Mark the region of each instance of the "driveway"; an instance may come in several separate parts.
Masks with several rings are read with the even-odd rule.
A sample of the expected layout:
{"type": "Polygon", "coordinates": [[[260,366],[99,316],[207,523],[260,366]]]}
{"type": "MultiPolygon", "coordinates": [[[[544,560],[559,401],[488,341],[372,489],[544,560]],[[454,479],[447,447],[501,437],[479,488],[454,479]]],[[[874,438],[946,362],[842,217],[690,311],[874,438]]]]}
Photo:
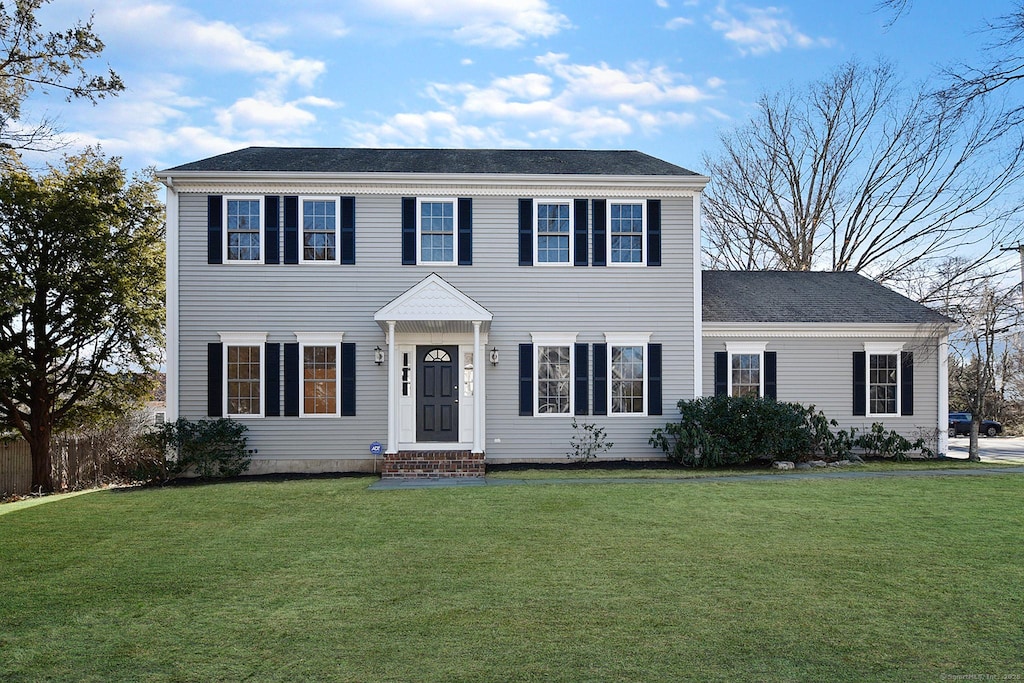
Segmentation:
{"type": "MultiPolygon", "coordinates": [[[[1024,464],[1024,437],[979,437],[979,448],[982,461],[990,463],[1015,464],[1024,464]]],[[[966,459],[968,455],[969,437],[956,437],[949,439],[949,457],[966,459]]]]}

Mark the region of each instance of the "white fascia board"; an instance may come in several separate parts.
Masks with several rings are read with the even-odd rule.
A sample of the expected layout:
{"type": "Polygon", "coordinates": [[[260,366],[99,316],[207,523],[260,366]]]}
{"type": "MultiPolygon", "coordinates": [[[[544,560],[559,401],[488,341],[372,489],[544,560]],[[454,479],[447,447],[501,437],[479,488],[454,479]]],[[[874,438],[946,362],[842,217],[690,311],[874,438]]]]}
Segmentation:
{"type": "Polygon", "coordinates": [[[927,338],[945,335],[956,325],[940,323],[915,324],[909,323],[868,324],[864,323],[733,323],[703,322],[703,333],[704,338],[856,338],[903,338],[912,337],[927,338]]]}
{"type": "Polygon", "coordinates": [[[547,196],[610,196],[647,198],[692,196],[702,191],[710,179],[704,176],[573,175],[487,174],[349,173],[303,172],[203,172],[175,172],[174,183],[180,192],[213,194],[231,192],[298,194],[307,192],[410,195],[469,194],[476,196],[520,196],[533,194],[547,196]]]}

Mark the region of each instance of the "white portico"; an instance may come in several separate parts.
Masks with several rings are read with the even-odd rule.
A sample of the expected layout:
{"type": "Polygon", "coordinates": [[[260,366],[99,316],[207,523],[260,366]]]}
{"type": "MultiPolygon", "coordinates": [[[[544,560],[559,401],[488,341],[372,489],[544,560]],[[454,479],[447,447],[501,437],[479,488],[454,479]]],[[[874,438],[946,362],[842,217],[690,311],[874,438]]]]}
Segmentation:
{"type": "Polygon", "coordinates": [[[388,411],[386,454],[420,451],[466,451],[483,455],[485,439],[485,347],[492,319],[490,312],[436,274],[432,273],[376,312],[373,318],[384,331],[387,345],[388,411]]]}

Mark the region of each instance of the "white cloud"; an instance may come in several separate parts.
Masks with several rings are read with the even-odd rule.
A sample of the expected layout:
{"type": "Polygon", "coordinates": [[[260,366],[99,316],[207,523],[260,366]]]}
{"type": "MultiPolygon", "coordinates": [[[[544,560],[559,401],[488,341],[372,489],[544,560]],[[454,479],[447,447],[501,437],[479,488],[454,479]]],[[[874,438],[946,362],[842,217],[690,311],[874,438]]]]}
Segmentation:
{"type": "Polygon", "coordinates": [[[484,85],[468,83],[434,83],[423,93],[437,106],[433,111],[395,114],[378,124],[349,123],[360,143],[369,146],[416,145],[508,146],[523,138],[533,144],[593,144],[596,140],[609,144],[635,132],[652,134],[665,127],[685,127],[696,121],[697,115],[679,108],[705,99],[709,96],[681,75],[660,67],[638,63],[621,70],[605,64],[573,64],[565,54],[549,53],[534,59],[540,71],[496,78],[484,85]]]}
{"type": "Polygon", "coordinates": [[[725,39],[735,44],[742,55],[758,55],[770,52],[778,52],[788,47],[810,48],[816,46],[831,46],[832,40],[825,38],[812,38],[801,32],[787,19],[783,17],[783,11],[775,7],[758,8],[744,7],[740,8],[747,16],[743,19],[732,16],[723,4],[717,7],[715,17],[711,22],[712,29],[722,33],[725,39]]]}
{"type": "Polygon", "coordinates": [[[666,0],[655,0],[656,5],[661,8],[665,9],[669,8],[669,2],[666,0]]]}
{"type": "Polygon", "coordinates": [[[530,39],[549,37],[570,26],[569,20],[562,14],[552,9],[546,0],[449,0],[364,0],[365,7],[372,12],[386,14],[393,18],[446,32],[457,41],[468,44],[504,48],[517,46],[530,39]]]}
{"type": "Polygon", "coordinates": [[[238,100],[230,106],[217,112],[215,118],[218,124],[225,133],[230,135],[240,133],[250,136],[266,131],[288,132],[299,130],[316,122],[316,116],[292,103],[281,103],[249,97],[238,100]]]}
{"type": "Polygon", "coordinates": [[[692,25],[694,23],[693,19],[685,17],[676,17],[665,23],[665,28],[669,30],[677,30],[686,26],[692,25]]]}

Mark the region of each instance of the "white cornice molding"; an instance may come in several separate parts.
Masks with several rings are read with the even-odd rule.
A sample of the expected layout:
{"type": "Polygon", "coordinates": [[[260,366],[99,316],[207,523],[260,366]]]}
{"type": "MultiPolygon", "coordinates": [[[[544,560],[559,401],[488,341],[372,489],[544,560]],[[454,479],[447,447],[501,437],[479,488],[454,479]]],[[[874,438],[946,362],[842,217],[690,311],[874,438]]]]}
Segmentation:
{"type": "MultiPolygon", "coordinates": [[[[425,195],[522,196],[556,196],[569,197],[592,196],[643,197],[689,197],[701,192],[709,179],[703,176],[648,176],[481,174],[357,174],[274,172],[220,173],[177,172],[173,177],[174,187],[182,193],[217,194],[327,194],[420,196],[425,195]]],[[[162,179],[167,183],[169,176],[162,179]]]]}
{"type": "Polygon", "coordinates": [[[751,339],[778,338],[878,338],[937,337],[947,334],[951,326],[946,324],[874,323],[718,323],[704,322],[702,336],[708,338],[751,339]]]}

